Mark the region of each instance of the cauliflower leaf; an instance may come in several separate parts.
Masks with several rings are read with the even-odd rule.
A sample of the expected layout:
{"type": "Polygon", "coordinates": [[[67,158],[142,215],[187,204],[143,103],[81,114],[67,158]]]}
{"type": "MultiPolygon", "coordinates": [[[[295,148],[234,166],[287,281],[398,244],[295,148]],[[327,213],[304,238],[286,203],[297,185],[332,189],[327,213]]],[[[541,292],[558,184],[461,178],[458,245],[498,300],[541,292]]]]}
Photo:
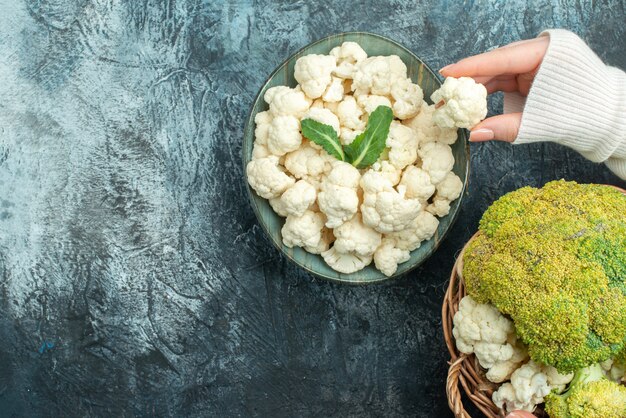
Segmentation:
{"type": "Polygon", "coordinates": [[[330,125],[323,124],[312,119],[308,118],[301,121],[301,127],[303,135],[308,139],[322,147],[328,153],[341,161],[345,161],[345,155],[337,133],[330,125]]]}
{"type": "Polygon", "coordinates": [[[347,161],[357,168],[365,168],[376,162],[385,148],[390,126],[393,119],[393,113],[390,107],[386,106],[378,106],[369,117],[365,131],[357,136],[349,145],[342,146],[337,132],[332,126],[324,124],[310,118],[306,118],[301,121],[301,127],[303,135],[308,139],[319,145],[331,155],[341,161],[347,161]]]}
{"type": "Polygon", "coordinates": [[[386,142],[393,117],[393,113],[390,107],[384,106],[378,106],[369,117],[365,131],[354,139],[350,144],[345,147],[345,152],[349,162],[354,166],[358,168],[365,168],[377,161],[380,155],[386,146],[386,142]]]}

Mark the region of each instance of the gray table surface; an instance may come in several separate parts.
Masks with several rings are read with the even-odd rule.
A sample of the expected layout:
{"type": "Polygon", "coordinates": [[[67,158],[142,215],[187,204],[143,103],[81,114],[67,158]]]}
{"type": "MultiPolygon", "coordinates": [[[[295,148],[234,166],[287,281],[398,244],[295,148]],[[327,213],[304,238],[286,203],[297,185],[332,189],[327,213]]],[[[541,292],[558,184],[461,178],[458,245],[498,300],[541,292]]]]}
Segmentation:
{"type": "MultiPolygon", "coordinates": [[[[625,185],[602,166],[584,161],[578,154],[555,145],[513,146],[499,142],[472,146],[470,190],[458,221],[438,252],[419,269],[392,283],[363,287],[348,287],[317,280],[292,265],[272,247],[260,228],[247,201],[240,156],[243,125],[253,99],[268,73],[293,52],[313,40],[339,31],[362,30],[383,34],[403,43],[435,68],[510,41],[534,36],[545,27],[565,27],[577,32],[608,62],[626,69],[624,3],[620,1],[379,1],[355,4],[341,1],[255,2],[146,0],[140,1],[0,0],[0,342],[0,416],[232,416],[449,417],[444,386],[447,356],[441,332],[440,308],[448,274],[459,249],[476,228],[481,213],[497,196],[525,185],[539,185],[556,178],[625,185]]],[[[501,112],[501,96],[490,100],[490,113],[501,112]]]]}

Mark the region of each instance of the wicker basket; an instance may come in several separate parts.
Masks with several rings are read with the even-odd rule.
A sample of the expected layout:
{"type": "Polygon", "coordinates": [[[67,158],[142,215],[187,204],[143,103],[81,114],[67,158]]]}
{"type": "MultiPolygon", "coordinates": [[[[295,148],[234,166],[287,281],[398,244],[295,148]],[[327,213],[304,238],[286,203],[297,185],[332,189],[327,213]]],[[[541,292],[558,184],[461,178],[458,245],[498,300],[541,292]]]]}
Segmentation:
{"type": "Polygon", "coordinates": [[[445,295],[442,310],[442,317],[444,336],[447,347],[451,357],[447,380],[446,388],[449,406],[456,418],[471,418],[470,414],[464,409],[459,385],[462,387],[468,397],[485,416],[491,418],[500,418],[505,416],[505,412],[496,406],[491,399],[492,394],[500,385],[487,381],[484,372],[474,355],[466,355],[458,351],[452,334],[453,318],[458,309],[460,300],[466,295],[465,287],[462,277],[462,264],[463,254],[469,243],[469,240],[458,257],[451,274],[448,288],[445,295]]]}
{"type": "MultiPolygon", "coordinates": [[[[486,379],[484,371],[473,354],[469,355],[458,352],[452,333],[453,325],[453,318],[458,309],[460,300],[466,295],[462,274],[464,252],[470,241],[479,234],[477,233],[466,243],[458,257],[452,271],[442,307],[442,318],[444,338],[451,357],[446,386],[449,406],[456,418],[471,418],[470,414],[464,409],[459,384],[463,389],[467,396],[484,415],[489,418],[501,418],[505,416],[505,412],[494,404],[491,399],[493,392],[501,385],[490,382],[486,379]]],[[[547,417],[540,404],[534,412],[537,417],[547,417]]],[[[613,186],[618,190],[626,195],[626,190],[613,186]]]]}

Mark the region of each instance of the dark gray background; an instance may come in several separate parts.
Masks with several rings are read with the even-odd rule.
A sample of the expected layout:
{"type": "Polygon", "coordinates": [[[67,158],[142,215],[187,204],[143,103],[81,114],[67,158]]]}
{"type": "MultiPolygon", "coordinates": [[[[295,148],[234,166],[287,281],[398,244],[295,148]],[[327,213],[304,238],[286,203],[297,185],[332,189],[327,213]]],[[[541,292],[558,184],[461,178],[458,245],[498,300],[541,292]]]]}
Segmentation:
{"type": "MultiPolygon", "coordinates": [[[[562,27],[577,31],[609,63],[626,68],[624,3],[620,1],[522,2],[478,1],[381,1],[353,4],[341,1],[292,2],[0,0],[0,403],[1,416],[387,416],[450,417],[445,396],[446,359],[440,323],[440,308],[448,274],[459,249],[477,226],[482,211],[498,196],[524,185],[539,185],[556,178],[625,185],[602,166],[586,162],[575,153],[554,145],[519,146],[497,143],[472,146],[470,189],[457,223],[435,256],[413,273],[389,284],[349,287],[320,281],[293,266],[274,249],[260,229],[247,201],[240,154],[243,126],[254,96],[268,74],[292,52],[320,37],[340,31],[365,30],[383,34],[403,43],[434,68],[511,41],[534,36],[543,28],[562,27]]],[[[492,98],[490,112],[501,112],[501,97],[492,98]]]]}

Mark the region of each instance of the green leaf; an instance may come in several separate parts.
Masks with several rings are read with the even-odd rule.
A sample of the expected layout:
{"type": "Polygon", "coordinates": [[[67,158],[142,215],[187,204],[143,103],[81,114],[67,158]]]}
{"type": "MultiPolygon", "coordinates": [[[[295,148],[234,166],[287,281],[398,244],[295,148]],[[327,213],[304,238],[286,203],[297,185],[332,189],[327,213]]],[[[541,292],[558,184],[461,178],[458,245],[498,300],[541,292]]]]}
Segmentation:
{"type": "Polygon", "coordinates": [[[338,159],[338,160],[345,161],[345,155],[337,133],[331,126],[323,124],[312,119],[303,119],[301,123],[302,134],[308,139],[319,145],[331,155],[338,159]]]}
{"type": "Polygon", "coordinates": [[[352,143],[345,147],[345,153],[348,161],[357,168],[365,168],[377,161],[386,146],[386,142],[389,132],[390,125],[393,119],[393,111],[387,106],[379,106],[370,114],[365,131],[354,139],[352,143]]]}

